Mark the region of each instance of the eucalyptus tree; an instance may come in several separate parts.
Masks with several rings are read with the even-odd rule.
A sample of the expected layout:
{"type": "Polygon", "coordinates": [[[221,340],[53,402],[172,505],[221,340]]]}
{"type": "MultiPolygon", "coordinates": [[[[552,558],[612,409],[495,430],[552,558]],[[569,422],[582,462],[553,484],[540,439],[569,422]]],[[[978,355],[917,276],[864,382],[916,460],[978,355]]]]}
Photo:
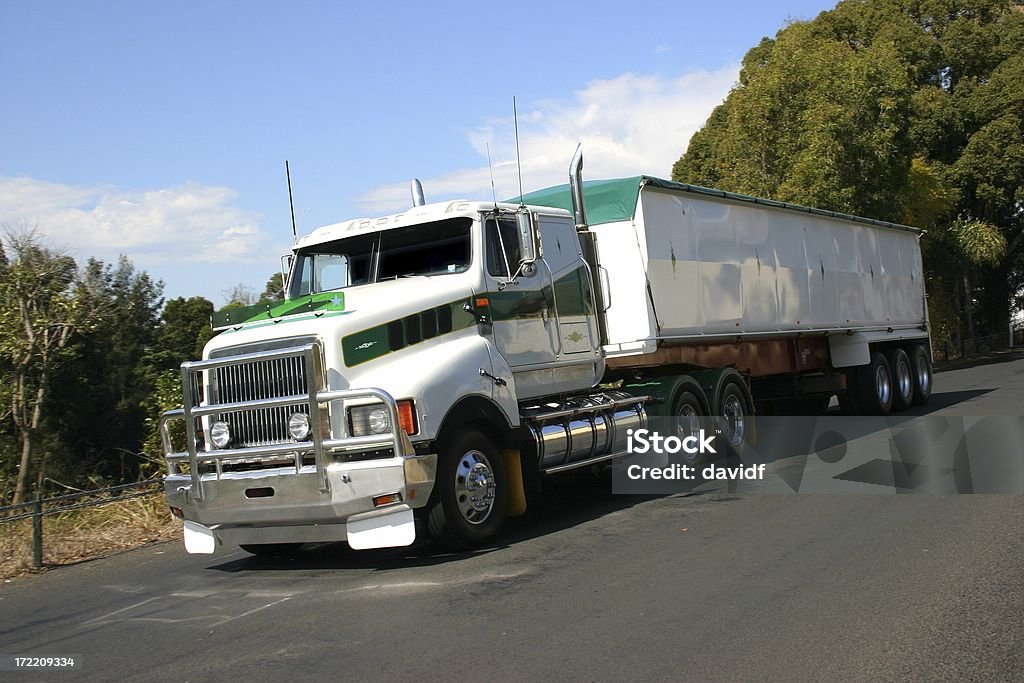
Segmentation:
{"type": "Polygon", "coordinates": [[[672,169],[676,180],[917,225],[929,230],[923,244],[930,283],[933,321],[952,326],[964,319],[970,335],[976,314],[988,330],[1004,331],[1012,292],[1023,283],[1024,247],[1024,2],[1005,0],[846,0],[810,21],[793,23],[751,49],[744,58],[738,84],[691,140],[688,149],[672,169]]]}

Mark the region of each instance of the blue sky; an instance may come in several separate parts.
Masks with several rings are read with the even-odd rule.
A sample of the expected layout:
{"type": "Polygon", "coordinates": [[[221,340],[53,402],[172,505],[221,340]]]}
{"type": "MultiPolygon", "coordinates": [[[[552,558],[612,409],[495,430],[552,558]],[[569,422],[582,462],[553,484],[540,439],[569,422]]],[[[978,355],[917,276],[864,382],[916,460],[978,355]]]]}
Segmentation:
{"type": "Polygon", "coordinates": [[[525,2],[508,3],[268,2],[0,1],[0,225],[36,225],[49,241],[83,260],[90,255],[112,261],[120,253],[165,282],[167,297],[203,295],[222,306],[225,292],[241,281],[258,292],[292,242],[283,161],[290,159],[300,233],[343,219],[396,212],[408,205],[408,179],[421,178],[428,201],[454,197],[490,198],[487,147],[492,155],[498,198],[517,193],[511,112],[513,94],[518,100],[525,190],[562,182],[577,141],[584,144],[587,178],[644,173],[667,176],[690,136],[735,83],[739,62],[748,49],[794,19],[809,19],[835,4],[821,0],[766,0],[762,2],[585,3],[525,2]]]}

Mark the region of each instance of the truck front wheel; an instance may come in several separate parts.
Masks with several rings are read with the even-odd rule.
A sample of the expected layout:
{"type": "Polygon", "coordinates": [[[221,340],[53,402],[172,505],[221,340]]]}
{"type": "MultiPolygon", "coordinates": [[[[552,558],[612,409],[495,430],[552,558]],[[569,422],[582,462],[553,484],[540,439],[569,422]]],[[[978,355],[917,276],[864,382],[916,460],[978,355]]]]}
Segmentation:
{"type": "Polygon", "coordinates": [[[428,514],[428,529],[435,539],[459,548],[473,548],[486,542],[497,534],[506,517],[507,487],[503,461],[491,439],[479,431],[467,430],[439,443],[439,459],[435,491],[437,495],[428,514]]]}

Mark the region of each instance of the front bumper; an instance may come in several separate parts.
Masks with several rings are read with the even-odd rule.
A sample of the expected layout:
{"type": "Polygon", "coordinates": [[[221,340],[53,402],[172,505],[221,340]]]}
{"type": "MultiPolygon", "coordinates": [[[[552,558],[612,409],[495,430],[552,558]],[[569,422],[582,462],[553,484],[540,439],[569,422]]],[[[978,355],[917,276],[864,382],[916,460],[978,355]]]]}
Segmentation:
{"type": "Polygon", "coordinates": [[[416,538],[411,509],[425,505],[432,491],[437,455],[416,455],[399,422],[396,401],[385,391],[375,388],[323,391],[317,343],[302,346],[183,364],[184,408],[166,412],[160,422],[168,474],[165,480],[166,499],[174,512],[185,520],[186,547],[191,552],[212,552],[220,545],[346,541],[356,549],[408,545],[416,538]],[[302,357],[307,367],[308,393],[243,402],[217,403],[202,400],[195,406],[193,391],[206,372],[223,366],[286,357],[302,357]],[[308,440],[232,449],[200,450],[199,437],[213,415],[236,415],[299,403],[308,406],[312,428],[308,440]],[[330,435],[326,416],[332,403],[368,399],[383,403],[391,414],[392,432],[372,436],[330,435]],[[184,420],[187,451],[174,452],[169,426],[176,420],[184,420]],[[385,453],[387,457],[359,460],[361,452],[385,453]]]}
{"type": "Polygon", "coordinates": [[[429,497],[436,465],[436,454],[326,466],[327,491],[319,491],[319,480],[315,467],[305,466],[298,474],[291,467],[240,473],[225,473],[218,479],[213,475],[203,475],[204,499],[196,500],[192,494],[191,476],[184,475],[168,476],[164,482],[169,505],[179,510],[194,532],[203,533],[193,525],[206,529],[218,546],[271,543],[297,543],[347,541],[356,549],[408,545],[416,538],[412,521],[412,509],[425,503],[429,497]],[[378,506],[373,498],[398,494],[400,501],[378,506]]]}

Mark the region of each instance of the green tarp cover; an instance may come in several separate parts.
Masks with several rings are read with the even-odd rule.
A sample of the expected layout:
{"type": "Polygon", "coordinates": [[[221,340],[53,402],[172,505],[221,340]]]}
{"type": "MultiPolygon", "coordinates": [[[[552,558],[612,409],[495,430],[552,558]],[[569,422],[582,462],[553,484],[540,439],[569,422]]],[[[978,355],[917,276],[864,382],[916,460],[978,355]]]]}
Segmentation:
{"type": "MultiPolygon", "coordinates": [[[[640,188],[645,185],[662,189],[714,197],[830,217],[898,229],[919,232],[919,229],[899,224],[766,199],[671,181],[651,176],[643,175],[614,179],[584,181],[584,195],[589,225],[595,225],[634,220],[640,188]]],[[[568,183],[535,191],[524,195],[523,202],[528,205],[545,206],[565,209],[572,212],[572,201],[568,183]]],[[[519,203],[519,196],[505,200],[510,203],[519,203]]]]}
{"type": "MultiPolygon", "coordinates": [[[[633,219],[635,213],[640,185],[645,176],[635,176],[630,178],[584,181],[584,195],[588,222],[594,225],[633,219]]],[[[529,193],[523,196],[523,202],[528,205],[545,206],[573,211],[571,195],[568,184],[564,184],[529,193]]],[[[517,197],[507,201],[514,203],[519,202],[517,197]]]]}

